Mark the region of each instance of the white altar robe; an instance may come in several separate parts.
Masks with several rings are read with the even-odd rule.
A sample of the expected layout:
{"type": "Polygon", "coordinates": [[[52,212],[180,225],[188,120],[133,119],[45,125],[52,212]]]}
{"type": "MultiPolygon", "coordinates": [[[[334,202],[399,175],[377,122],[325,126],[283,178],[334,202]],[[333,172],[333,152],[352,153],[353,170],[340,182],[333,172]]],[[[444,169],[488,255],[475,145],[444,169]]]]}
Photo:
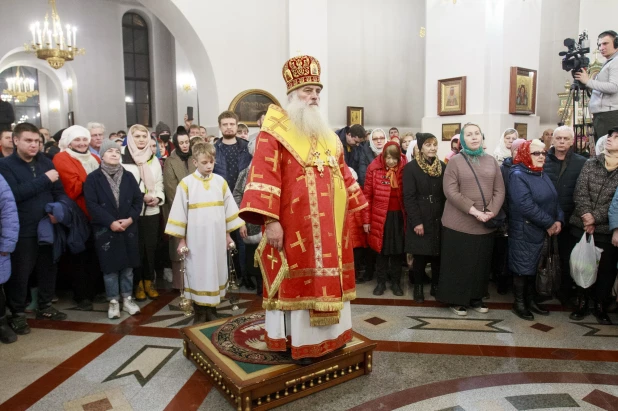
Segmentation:
{"type": "Polygon", "coordinates": [[[239,228],[246,223],[238,217],[239,211],[226,181],[221,176],[213,174],[204,179],[197,171],[182,180],[179,184],[166,226],[165,233],[172,236],[186,239],[189,252],[185,262],[186,271],[184,279],[185,293],[186,298],[201,306],[217,306],[225,295],[228,279],[228,271],[226,234],[239,228]]]}

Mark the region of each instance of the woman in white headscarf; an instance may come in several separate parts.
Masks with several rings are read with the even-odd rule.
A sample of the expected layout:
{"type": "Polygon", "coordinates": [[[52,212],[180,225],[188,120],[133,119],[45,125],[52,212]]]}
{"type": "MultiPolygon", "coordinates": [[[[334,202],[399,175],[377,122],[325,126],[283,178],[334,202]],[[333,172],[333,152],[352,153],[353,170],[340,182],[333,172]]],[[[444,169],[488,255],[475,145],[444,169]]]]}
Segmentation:
{"type": "Polygon", "coordinates": [[[513,141],[519,138],[518,131],[512,128],[507,128],[502,135],[496,148],[493,153],[494,157],[498,162],[500,166],[505,159],[512,156],[511,149],[513,141]]]}
{"type": "Polygon", "coordinates": [[[127,136],[127,144],[122,153],[121,161],[124,168],[134,176],[144,196],[144,206],[138,224],[139,246],[142,266],[134,271],[135,297],[136,301],[144,301],[147,295],[150,299],[157,299],[159,295],[154,286],[154,267],[155,253],[159,236],[159,224],[160,210],[165,198],[161,164],[153,153],[150,147],[150,137],[148,129],[142,125],[136,124],[131,127],[127,136]]]}
{"type": "MultiPolygon", "coordinates": [[[[91,136],[89,130],[79,125],[74,125],[65,129],[59,142],[60,153],[54,156],[53,162],[66,193],[68,197],[75,201],[86,217],[90,220],[83,191],[83,186],[88,175],[99,168],[100,160],[90,152],[89,147],[91,136]]],[[[94,249],[94,239],[90,238],[86,244],[86,250],[78,254],[63,258],[60,264],[67,267],[72,276],[73,297],[77,303],[77,309],[88,311],[93,309],[92,301],[95,296],[95,279],[100,273],[98,261],[94,249]]]]}

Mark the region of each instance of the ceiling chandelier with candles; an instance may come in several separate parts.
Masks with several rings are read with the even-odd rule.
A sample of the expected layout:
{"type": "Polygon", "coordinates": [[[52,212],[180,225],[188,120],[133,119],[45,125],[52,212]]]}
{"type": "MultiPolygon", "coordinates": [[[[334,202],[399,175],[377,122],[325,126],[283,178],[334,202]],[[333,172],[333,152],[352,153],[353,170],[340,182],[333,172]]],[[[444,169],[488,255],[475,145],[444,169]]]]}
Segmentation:
{"type": "Polygon", "coordinates": [[[55,69],[59,69],[64,65],[66,61],[72,61],[76,55],[81,55],[85,54],[85,50],[77,47],[76,34],[77,30],[75,26],[67,25],[63,29],[56,7],[56,0],[49,0],[52,10],[51,21],[48,14],[45,15],[45,19],[42,26],[38,21],[30,26],[32,37],[31,42],[25,44],[25,50],[36,54],[37,58],[45,60],[55,69]]]}
{"type": "Polygon", "coordinates": [[[24,75],[20,73],[20,69],[18,66],[14,77],[6,78],[7,83],[8,87],[3,92],[4,95],[8,95],[12,97],[15,101],[22,103],[26,102],[28,98],[33,97],[38,95],[40,93],[34,88],[35,83],[34,79],[25,77],[24,75]]]}

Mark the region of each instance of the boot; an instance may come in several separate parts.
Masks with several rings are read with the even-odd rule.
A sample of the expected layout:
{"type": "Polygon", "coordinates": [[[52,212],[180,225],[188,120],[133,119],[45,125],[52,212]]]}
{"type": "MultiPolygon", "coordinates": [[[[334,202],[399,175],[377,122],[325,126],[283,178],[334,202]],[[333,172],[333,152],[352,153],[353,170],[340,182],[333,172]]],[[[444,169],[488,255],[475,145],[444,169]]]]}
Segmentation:
{"type": "Polygon", "coordinates": [[[202,307],[194,303],[193,302],[194,314],[193,324],[199,324],[203,323],[207,321],[206,308],[209,308],[207,307],[202,307]]]}
{"type": "Polygon", "coordinates": [[[13,330],[8,324],[6,315],[0,318],[0,341],[5,344],[14,343],[17,339],[17,335],[13,330]]]}
{"type": "Polygon", "coordinates": [[[416,302],[423,303],[424,301],[424,295],[423,284],[414,284],[414,299],[416,302]]]}
{"type": "Polygon", "coordinates": [[[146,294],[149,299],[154,300],[158,299],[159,295],[155,288],[153,286],[153,282],[150,280],[144,280],[144,290],[146,294]]]}
{"type": "Polygon", "coordinates": [[[513,281],[514,301],[512,312],[516,315],[522,319],[530,321],[534,320],[534,315],[527,309],[525,302],[525,295],[526,291],[525,282],[525,278],[521,276],[515,276],[513,281]]]}
{"type": "Polygon", "coordinates": [[[135,300],[141,302],[146,300],[146,294],[145,294],[143,281],[139,281],[136,288],[135,293],[135,300]]]}
{"type": "Polygon", "coordinates": [[[396,257],[392,257],[388,260],[390,260],[390,267],[391,289],[395,296],[403,296],[404,294],[403,289],[402,291],[401,285],[402,269],[398,262],[396,257]]]}
{"type": "Polygon", "coordinates": [[[527,308],[534,313],[545,316],[549,315],[549,311],[542,306],[538,305],[535,300],[536,292],[535,278],[526,276],[525,278],[526,282],[526,287],[525,300],[527,308]]]}
{"type": "Polygon", "coordinates": [[[383,295],[386,288],[386,286],[385,282],[378,282],[378,283],[373,292],[373,295],[379,296],[383,295]]]}
{"type": "Polygon", "coordinates": [[[582,288],[578,287],[577,303],[576,310],[568,316],[572,320],[578,321],[582,320],[589,315],[588,297],[585,290],[582,288]]]}
{"type": "Polygon", "coordinates": [[[612,325],[612,323],[608,315],[605,311],[602,303],[600,302],[595,302],[594,305],[593,315],[595,316],[599,324],[604,325],[612,325]]]}
{"type": "Polygon", "coordinates": [[[213,311],[215,315],[218,319],[225,318],[229,318],[233,316],[230,314],[226,314],[218,313],[216,307],[212,307],[213,311]]]}

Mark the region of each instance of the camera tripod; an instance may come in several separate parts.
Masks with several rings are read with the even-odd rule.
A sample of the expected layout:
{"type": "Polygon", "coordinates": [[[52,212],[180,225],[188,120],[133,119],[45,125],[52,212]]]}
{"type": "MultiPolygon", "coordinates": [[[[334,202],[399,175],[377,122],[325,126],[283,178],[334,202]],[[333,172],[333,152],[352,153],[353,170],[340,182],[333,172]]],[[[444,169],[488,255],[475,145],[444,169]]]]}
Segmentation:
{"type": "MultiPolygon", "coordinates": [[[[582,84],[579,81],[575,80],[571,86],[565,107],[561,117],[559,125],[564,125],[568,115],[568,109],[571,108],[572,112],[572,124],[575,137],[574,145],[575,151],[579,154],[585,154],[586,146],[583,137],[588,137],[589,133],[587,133],[586,108],[587,110],[590,98],[590,91],[582,84]],[[580,100],[581,96],[582,120],[581,124],[577,124],[577,105],[580,100]]],[[[594,148],[594,142],[593,140],[589,150],[590,153],[594,148]]]]}

